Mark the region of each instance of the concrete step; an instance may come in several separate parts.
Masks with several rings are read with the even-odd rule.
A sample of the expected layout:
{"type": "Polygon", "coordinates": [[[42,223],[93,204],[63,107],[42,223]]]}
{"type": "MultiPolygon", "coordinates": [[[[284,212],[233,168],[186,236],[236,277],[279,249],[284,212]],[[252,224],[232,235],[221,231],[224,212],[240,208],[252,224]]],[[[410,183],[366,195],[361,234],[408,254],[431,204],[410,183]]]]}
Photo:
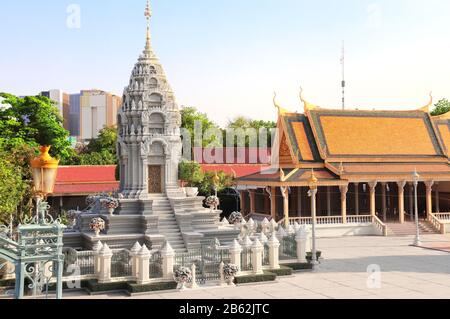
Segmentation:
{"type": "MultiPolygon", "coordinates": [[[[388,234],[391,236],[406,236],[415,235],[416,233],[416,227],[415,223],[408,222],[403,224],[395,223],[389,223],[387,224],[388,230],[388,234]]],[[[419,229],[422,234],[438,234],[438,232],[434,229],[432,225],[427,222],[420,221],[419,225],[419,229]]]]}

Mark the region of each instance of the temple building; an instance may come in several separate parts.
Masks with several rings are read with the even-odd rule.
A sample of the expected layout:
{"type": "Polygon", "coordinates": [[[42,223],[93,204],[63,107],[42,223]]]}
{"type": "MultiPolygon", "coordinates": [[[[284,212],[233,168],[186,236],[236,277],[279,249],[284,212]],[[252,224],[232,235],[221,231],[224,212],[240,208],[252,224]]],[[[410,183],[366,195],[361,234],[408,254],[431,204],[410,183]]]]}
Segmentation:
{"type": "Polygon", "coordinates": [[[278,110],[278,132],[272,155],[272,168],[238,179],[238,186],[241,192],[241,207],[245,215],[264,216],[280,221],[288,217],[292,221],[304,222],[311,218],[311,202],[308,196],[308,181],[313,171],[318,179],[317,215],[319,224],[348,224],[370,221],[382,226],[386,223],[403,223],[414,220],[414,198],[413,175],[415,171],[420,175],[418,187],[418,208],[421,219],[436,231],[445,232],[444,220],[448,219],[448,214],[438,214],[450,211],[450,167],[449,163],[450,131],[450,114],[434,118],[429,114],[432,101],[425,107],[409,111],[386,111],[338,110],[323,108],[307,102],[302,95],[301,99],[304,106],[304,113],[292,113],[280,107],[274,98],[274,103],[278,110]]]}

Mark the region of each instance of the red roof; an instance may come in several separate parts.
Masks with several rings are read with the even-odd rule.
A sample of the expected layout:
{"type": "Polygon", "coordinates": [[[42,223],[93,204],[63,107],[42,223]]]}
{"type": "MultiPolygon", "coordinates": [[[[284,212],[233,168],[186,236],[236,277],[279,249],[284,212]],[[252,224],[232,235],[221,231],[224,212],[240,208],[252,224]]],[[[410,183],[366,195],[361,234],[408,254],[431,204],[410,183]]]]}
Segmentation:
{"type": "MultiPolygon", "coordinates": [[[[106,192],[113,192],[119,190],[119,183],[115,178],[115,172],[116,166],[60,166],[58,169],[56,184],[53,196],[83,196],[91,194],[106,192]]],[[[258,173],[267,167],[266,165],[256,164],[221,164],[217,165],[201,164],[202,168],[205,172],[214,171],[222,171],[228,174],[233,175],[238,178],[258,173]]]]}
{"type": "Polygon", "coordinates": [[[94,193],[111,192],[118,190],[119,184],[115,177],[115,172],[116,166],[112,165],[113,166],[62,166],[58,168],[56,183],[54,192],[54,196],[67,195],[86,195],[94,193]]]}

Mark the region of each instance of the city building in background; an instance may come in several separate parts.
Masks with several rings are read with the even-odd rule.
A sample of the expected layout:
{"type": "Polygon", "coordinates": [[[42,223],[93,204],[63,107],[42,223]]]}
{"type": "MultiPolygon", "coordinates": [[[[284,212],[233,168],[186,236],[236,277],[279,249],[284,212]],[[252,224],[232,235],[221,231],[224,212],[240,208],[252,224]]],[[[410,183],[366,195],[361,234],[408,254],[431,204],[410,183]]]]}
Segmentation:
{"type": "Polygon", "coordinates": [[[80,140],[87,140],[95,138],[98,136],[99,131],[105,127],[113,126],[117,124],[117,112],[121,105],[121,98],[105,91],[97,90],[86,90],[81,91],[80,102],[80,140]]]}
{"type": "Polygon", "coordinates": [[[45,91],[41,92],[40,95],[44,96],[54,101],[60,113],[64,120],[64,128],[69,131],[69,124],[70,102],[70,94],[69,94],[58,89],[51,89],[53,90],[45,91]]]}
{"type": "Polygon", "coordinates": [[[100,90],[83,90],[79,93],[71,94],[65,92],[59,89],[54,89],[41,92],[40,95],[47,97],[55,102],[58,109],[64,120],[64,128],[70,132],[71,141],[86,141],[97,137],[100,130],[106,127],[117,125],[117,113],[122,103],[121,98],[111,93],[100,90]]]}

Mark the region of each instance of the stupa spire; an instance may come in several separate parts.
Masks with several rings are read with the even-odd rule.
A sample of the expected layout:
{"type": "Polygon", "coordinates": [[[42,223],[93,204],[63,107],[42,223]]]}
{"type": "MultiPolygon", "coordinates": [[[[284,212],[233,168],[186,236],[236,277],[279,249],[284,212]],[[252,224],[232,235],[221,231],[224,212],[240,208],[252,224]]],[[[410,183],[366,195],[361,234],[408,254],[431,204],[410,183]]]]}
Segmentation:
{"type": "Polygon", "coordinates": [[[147,22],[146,44],[145,50],[148,51],[152,50],[151,49],[151,43],[150,24],[150,18],[152,17],[152,13],[150,4],[150,0],[147,0],[147,3],[144,16],[145,15],[147,22]]]}

